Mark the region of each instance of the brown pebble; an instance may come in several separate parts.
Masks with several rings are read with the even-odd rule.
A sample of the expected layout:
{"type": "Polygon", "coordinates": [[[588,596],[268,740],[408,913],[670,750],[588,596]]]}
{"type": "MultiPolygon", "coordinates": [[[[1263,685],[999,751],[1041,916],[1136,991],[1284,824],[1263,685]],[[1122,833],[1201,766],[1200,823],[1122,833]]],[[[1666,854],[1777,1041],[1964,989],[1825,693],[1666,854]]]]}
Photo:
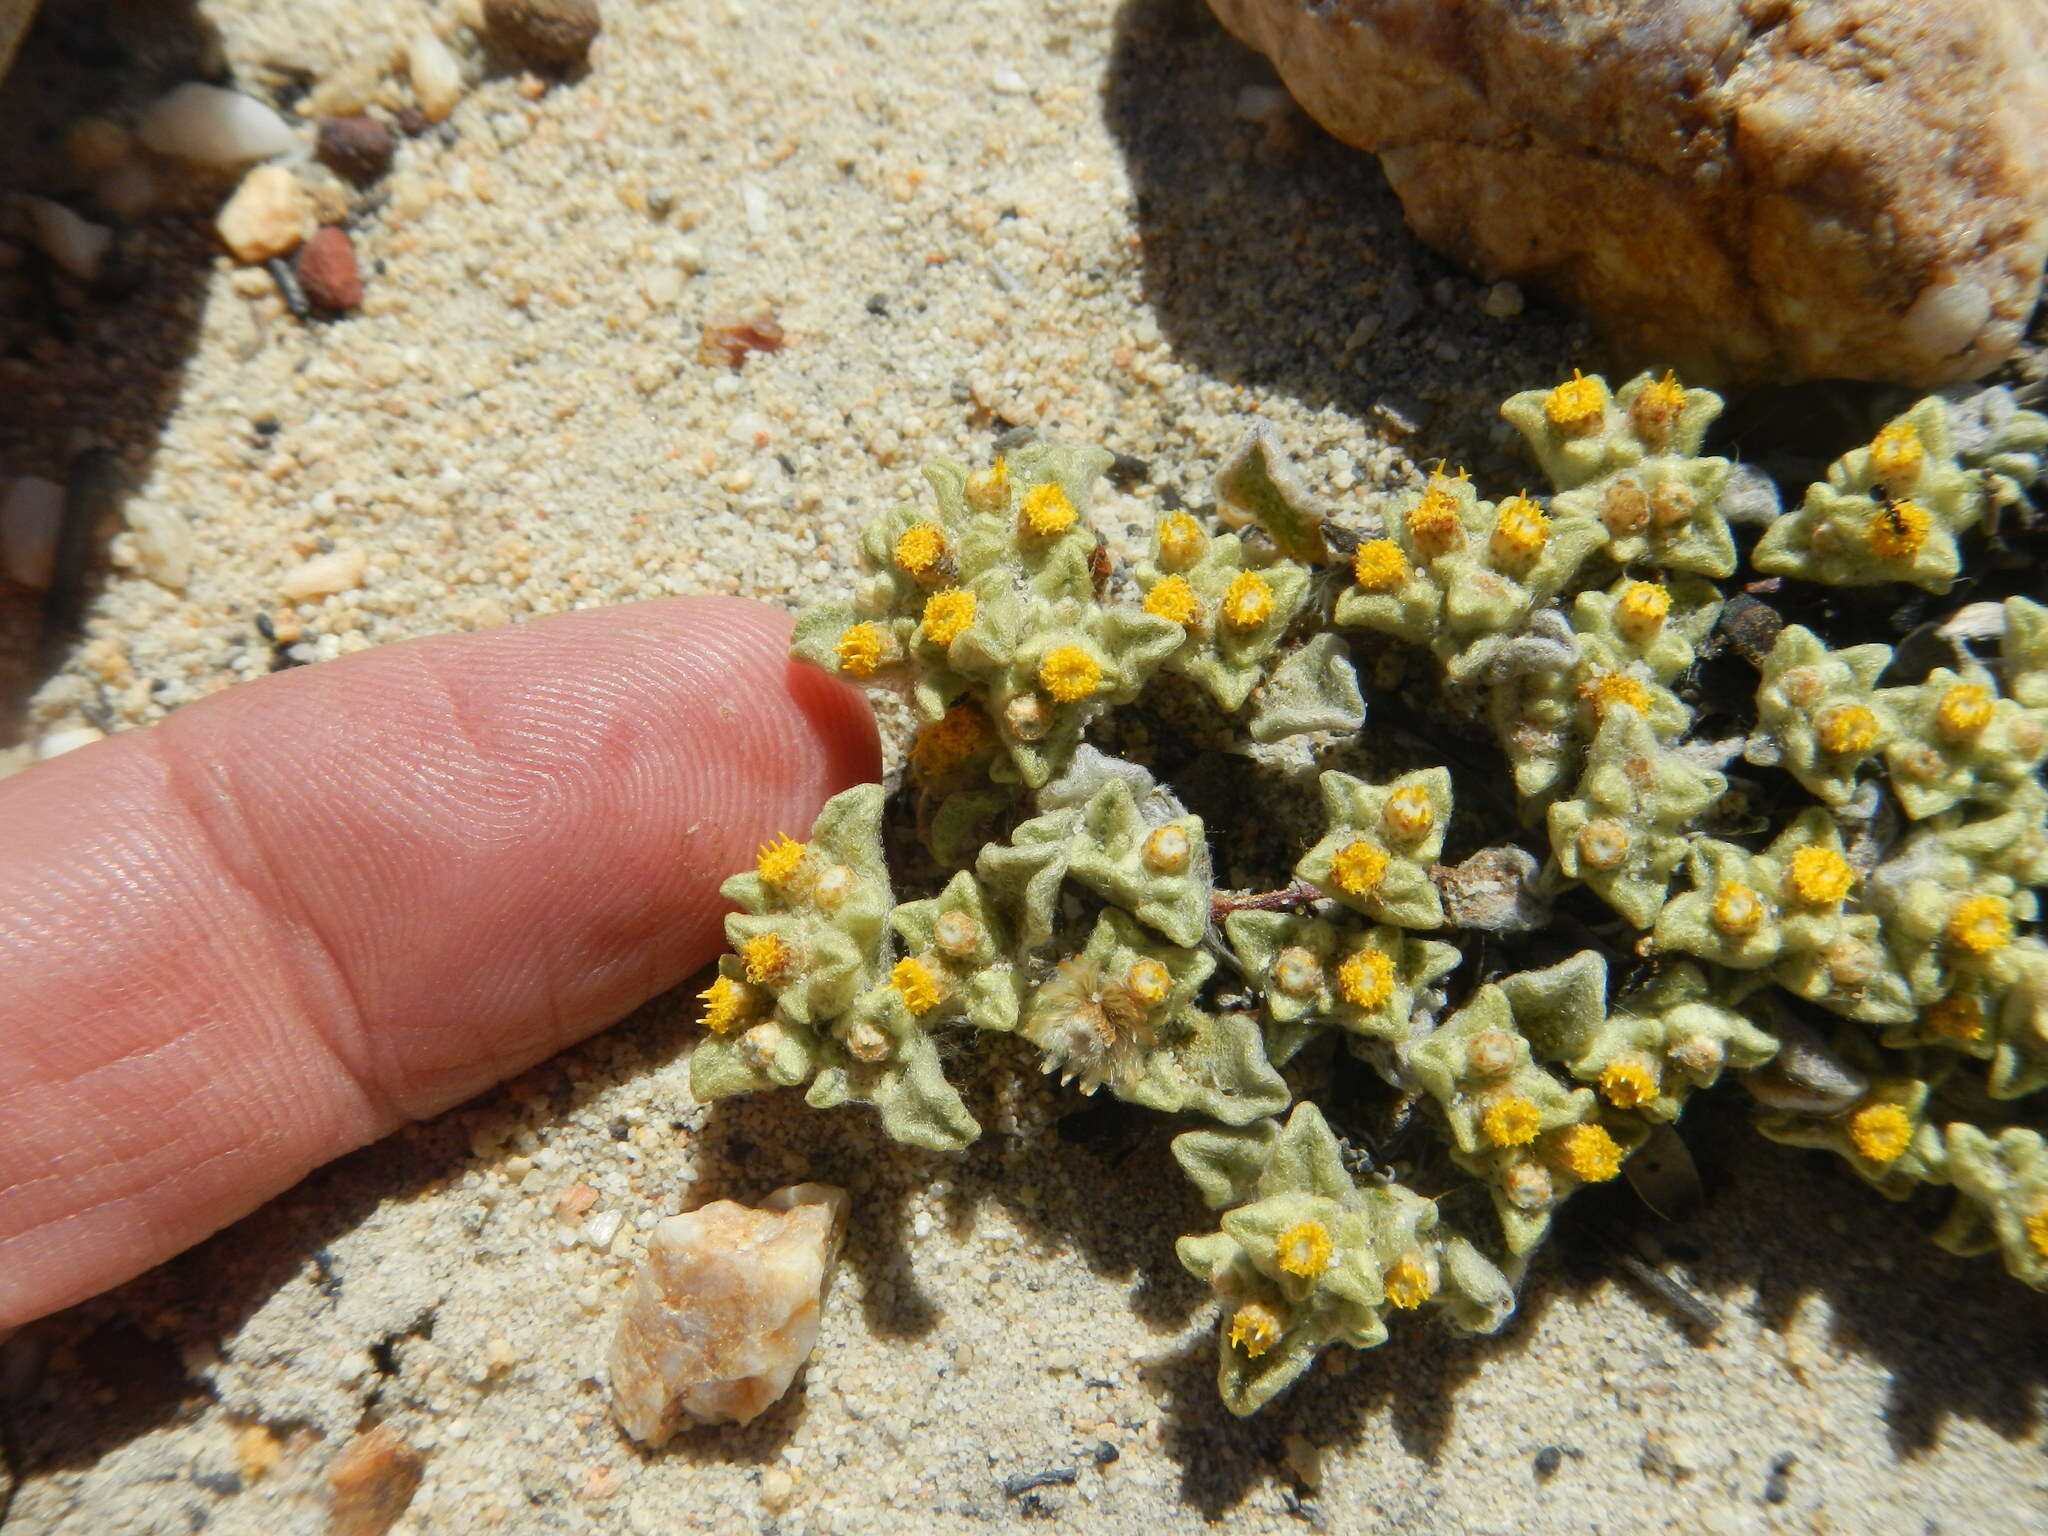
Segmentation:
{"type": "Polygon", "coordinates": [[[324,226],[306,244],[298,257],[297,275],[308,299],[320,309],[334,313],[342,313],[356,309],[362,302],[363,288],[359,269],[348,234],[338,226],[324,226]]]}
{"type": "Polygon", "coordinates": [[[600,1193],[588,1184],[579,1182],[564,1189],[555,1201],[555,1215],[566,1223],[580,1220],[597,1202],[600,1193]]]}
{"type": "Polygon", "coordinates": [[[395,120],[399,129],[409,138],[417,138],[429,130],[433,124],[419,108],[409,105],[399,108],[395,114],[395,120]]]}
{"type": "Polygon", "coordinates": [[[771,306],[762,305],[742,317],[715,322],[705,327],[700,336],[699,360],[709,365],[741,368],[750,354],[757,352],[776,352],[786,345],[786,335],[771,306]]]}
{"type": "Polygon", "coordinates": [[[387,1423],[355,1437],[338,1457],[327,1475],[333,1492],[329,1536],[382,1536],[403,1514],[417,1491],[423,1476],[424,1457],[387,1423]]]}
{"type": "Polygon", "coordinates": [[[597,0],[485,0],[483,13],[492,38],[528,61],[564,69],[581,63],[602,26],[597,0]]]}
{"type": "Polygon", "coordinates": [[[319,126],[316,153],[321,162],[349,181],[360,187],[381,178],[390,167],[395,140],[391,129],[378,119],[364,114],[324,119],[319,126]]]}

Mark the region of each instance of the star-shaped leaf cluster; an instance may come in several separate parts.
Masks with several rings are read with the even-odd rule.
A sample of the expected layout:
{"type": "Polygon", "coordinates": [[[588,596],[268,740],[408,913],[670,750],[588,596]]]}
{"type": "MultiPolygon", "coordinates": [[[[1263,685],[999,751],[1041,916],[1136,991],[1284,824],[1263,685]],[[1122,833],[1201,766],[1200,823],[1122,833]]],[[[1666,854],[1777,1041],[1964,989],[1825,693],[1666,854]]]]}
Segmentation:
{"type": "Polygon", "coordinates": [[[1250,1414],[1299,1378],[1329,1344],[1368,1348],[1385,1341],[1389,1311],[1437,1305],[1452,1324],[1467,1331],[1492,1331],[1513,1309],[1510,1282],[1469,1243],[1439,1225],[1435,1204],[1396,1184],[1360,1189],[1345,1171],[1338,1142],[1314,1104],[1301,1104],[1284,1125],[1268,1119],[1238,1131],[1188,1133],[1174,1140],[1174,1153],[1211,1208],[1223,1210],[1219,1232],[1179,1240],[1178,1253],[1185,1268],[1209,1284],[1223,1307],[1219,1355],[1219,1391],[1232,1413],[1250,1414]]]}
{"type": "Polygon", "coordinates": [[[1419,929],[1443,925],[1442,903],[1429,870],[1440,856],[1451,811],[1450,777],[1447,769],[1429,769],[1406,774],[1378,786],[1337,771],[1324,771],[1319,780],[1327,830],[1323,838],[1296,864],[1296,877],[1316,885],[1325,895],[1378,922],[1419,929]]]}

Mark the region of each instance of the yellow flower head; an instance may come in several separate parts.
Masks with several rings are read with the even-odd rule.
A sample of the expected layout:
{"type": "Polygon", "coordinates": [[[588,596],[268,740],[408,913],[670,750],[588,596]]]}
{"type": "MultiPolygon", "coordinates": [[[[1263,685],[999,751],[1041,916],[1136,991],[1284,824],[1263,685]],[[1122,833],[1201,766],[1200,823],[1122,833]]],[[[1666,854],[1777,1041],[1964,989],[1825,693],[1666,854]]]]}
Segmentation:
{"type": "Polygon", "coordinates": [[[1023,525],[1031,534],[1041,538],[1049,538],[1065,532],[1075,524],[1078,514],[1062,487],[1053,481],[1035,487],[1024,496],[1020,510],[1023,525]]]}
{"type": "Polygon", "coordinates": [[[2024,1230],[2029,1244],[2040,1258],[2048,1261],[2048,1201],[2035,1207],[2025,1219],[2024,1230]]]}
{"type": "Polygon", "coordinates": [[[1631,584],[1616,603],[1613,611],[1617,627],[1627,638],[1640,643],[1657,633],[1669,615],[1671,604],[1669,590],[1660,583],[1639,581],[1631,584]]]}
{"type": "Polygon", "coordinates": [[[912,1015],[921,1016],[937,1006],[943,996],[939,980],[929,965],[915,957],[906,957],[897,961],[891,970],[890,983],[902,998],[905,1006],[912,1015]]]}
{"type": "Polygon", "coordinates": [[[1924,447],[1914,426],[1904,419],[1887,424],[1877,435],[1870,446],[1870,467],[1874,478],[1889,490],[1908,490],[1918,477],[1925,462],[1924,447]]]}
{"type": "Polygon", "coordinates": [[[1489,549],[1497,562],[1512,569],[1518,569],[1532,561],[1541,553],[1549,538],[1549,518],[1539,505],[1524,494],[1518,494],[1499,503],[1489,549]]]}
{"type": "Polygon", "coordinates": [[[1311,949],[1299,944],[1282,949],[1276,956],[1271,967],[1272,985],[1283,994],[1297,998],[1311,997],[1321,990],[1324,978],[1322,963],[1311,949]]]}
{"type": "Polygon", "coordinates": [[[2003,899],[1989,894],[1963,899],[1952,912],[1946,934],[1951,943],[1973,955],[1985,955],[2003,948],[2012,940],[2014,926],[2009,907],[2003,899]]]}
{"type": "Polygon", "coordinates": [[[1652,447],[1661,446],[1687,403],[1685,389],[1672,372],[1667,371],[1662,379],[1648,385],[1638,393],[1630,407],[1630,426],[1638,437],[1652,447]]]}
{"type": "Polygon", "coordinates": [[[1924,547],[1933,524],[1932,516],[1917,503],[1909,500],[1885,501],[1870,513],[1866,519],[1864,535],[1866,547],[1881,560],[1898,561],[1909,559],[1924,547]]]}
{"type": "Polygon", "coordinates": [[[1355,898],[1366,898],[1377,888],[1389,867],[1390,857],[1384,849],[1367,840],[1356,840],[1341,848],[1332,860],[1331,877],[1338,889],[1355,898]]]}
{"type": "Polygon", "coordinates": [[[1922,1022],[1931,1032],[1945,1038],[1961,1041],[1974,1041],[1982,1037],[1985,1024],[1983,1007],[1980,998],[1966,993],[1954,993],[1935,1002],[1923,1013],[1922,1022]]]}
{"type": "Polygon", "coordinates": [[[1354,578],[1360,588],[1368,592],[1387,593],[1397,590],[1409,580],[1411,569],[1399,546],[1390,539],[1381,538],[1361,542],[1352,561],[1354,578]]]}
{"type": "Polygon", "coordinates": [[[1434,1285],[1428,1268],[1419,1254],[1407,1254],[1398,1260],[1386,1270],[1383,1282],[1386,1298],[1391,1305],[1402,1310],[1414,1310],[1424,1304],[1434,1292],[1434,1285]]]}
{"type": "Polygon", "coordinates": [[[722,975],[697,996],[706,1004],[703,1022],[715,1034],[727,1034],[744,1021],[750,1011],[751,995],[743,984],[722,975]]]}
{"type": "Polygon", "coordinates": [[[1596,720],[1603,720],[1616,705],[1624,705],[1640,713],[1646,713],[1650,704],[1649,690],[1640,679],[1630,673],[1619,671],[1608,671],[1599,674],[1581,687],[1580,691],[1596,720]]]}
{"type": "Polygon", "coordinates": [[[1137,1001],[1148,1008],[1156,1007],[1167,999],[1172,989],[1172,977],[1166,966],[1156,958],[1144,957],[1135,961],[1128,969],[1125,979],[1125,987],[1137,1001]]]}
{"type": "Polygon", "coordinates": [[[884,638],[879,628],[872,623],[862,622],[850,626],[842,632],[835,647],[841,669],[850,676],[863,679],[873,675],[881,663],[884,650],[884,638]]]}
{"type": "Polygon", "coordinates": [[[1223,616],[1231,626],[1238,629],[1252,629],[1264,624],[1273,613],[1274,603],[1270,583],[1257,572],[1243,571],[1232,580],[1223,601],[1223,616]]]}
{"type": "Polygon", "coordinates": [[[1754,934],[1763,924],[1766,914],[1764,903],[1756,890],[1744,883],[1730,880],[1719,883],[1712,904],[1711,914],[1714,927],[1727,937],[1738,938],[1754,934]]]}
{"type": "Polygon", "coordinates": [[[1143,600],[1143,608],[1146,613],[1167,619],[1186,628],[1194,627],[1203,616],[1200,600],[1186,577],[1176,574],[1167,576],[1154,584],[1143,600]]]}
{"type": "Polygon", "coordinates": [[[1618,1175],[1623,1158],[1620,1146],[1603,1126],[1592,1123],[1580,1123],[1567,1128],[1556,1140],[1557,1161],[1576,1178],[1587,1183],[1604,1182],[1618,1175]]]}
{"type": "Polygon", "coordinates": [[[1229,1343],[1252,1359],[1261,1356],[1280,1338],[1284,1327],[1283,1319],[1277,1309],[1265,1303],[1254,1301],[1241,1304],[1233,1314],[1227,1336],[1229,1343]]]}
{"type": "Polygon", "coordinates": [[[739,950],[748,981],[761,985],[773,985],[784,979],[795,962],[795,952],[785,940],[773,933],[761,933],[747,940],[739,950]]]}
{"type": "Polygon", "coordinates": [[[1395,987],[1395,969],[1393,959],[1381,950],[1370,948],[1357,951],[1346,957],[1337,968],[1337,984],[1339,993],[1346,1002],[1361,1009],[1374,1010],[1384,1006],[1393,998],[1395,987]]]}
{"type": "Polygon", "coordinates": [[[1505,1094],[1493,1100],[1481,1114],[1480,1129],[1487,1141],[1497,1147],[1521,1146],[1533,1142],[1541,1128],[1541,1115],[1537,1106],[1526,1097],[1516,1094],[1505,1094]]]}
{"type": "Polygon", "coordinates": [[[1621,1108],[1636,1108],[1654,1102],[1660,1091],[1659,1075],[1653,1063],[1641,1057],[1627,1056],[1615,1059],[1600,1071],[1597,1082],[1601,1093],[1611,1104],[1621,1108]]]}
{"type": "Polygon", "coordinates": [[[1851,1117],[1849,1128],[1850,1138],[1858,1153],[1872,1162],[1888,1164],[1896,1160],[1909,1147],[1914,1131],[1913,1121],[1907,1112],[1895,1103],[1879,1102],[1865,1105],[1851,1117]]]}
{"type": "Polygon", "coordinates": [[[899,536],[894,549],[894,558],[897,565],[908,574],[921,578],[933,572],[946,554],[946,541],[942,530],[934,523],[917,523],[909,527],[899,536]]]}
{"type": "Polygon", "coordinates": [[[1573,380],[1556,386],[1545,396],[1544,407],[1546,418],[1552,426],[1562,433],[1580,435],[1592,430],[1603,420],[1608,402],[1608,393],[1603,380],[1597,376],[1588,378],[1575,368],[1573,380]]]}
{"type": "Polygon", "coordinates": [[[1176,824],[1170,824],[1156,829],[1148,835],[1141,849],[1141,857],[1147,869],[1155,874],[1178,875],[1188,868],[1192,855],[1192,843],[1185,828],[1176,824]]]}
{"type": "Polygon", "coordinates": [[[1102,681],[1102,666],[1087,650],[1077,645],[1066,645],[1055,648],[1044,656],[1038,668],[1038,679],[1047,694],[1059,703],[1072,703],[1090,697],[1100,688],[1102,681]]]}
{"type": "Polygon", "coordinates": [[[1811,906],[1831,905],[1844,900],[1855,884],[1857,874],[1843,855],[1831,848],[1820,845],[1809,845],[1797,849],[1790,857],[1783,889],[1789,899],[1811,906]]]}
{"type": "Polygon", "coordinates": [[[1332,1243],[1327,1229],[1319,1221],[1298,1222],[1281,1233],[1276,1244],[1276,1263],[1283,1272],[1298,1277],[1312,1279],[1322,1274],[1329,1268],[1332,1258],[1332,1243]]]}
{"type": "Polygon", "coordinates": [[[1426,557],[1434,558],[1458,547],[1463,541],[1464,532],[1457,500],[1451,488],[1454,481],[1440,472],[1432,472],[1420,502],[1406,514],[1405,525],[1414,544],[1426,557]]]}
{"type": "Polygon", "coordinates": [[[1410,784],[1394,791],[1385,802],[1382,812],[1382,824],[1389,834],[1400,841],[1413,842],[1425,837],[1436,825],[1436,810],[1427,788],[1419,784],[1410,784]]]}
{"type": "Polygon", "coordinates": [[[926,600],[921,617],[926,639],[939,646],[948,646],[972,625],[977,614],[978,600],[973,592],[956,588],[935,593],[926,600]]]}
{"type": "Polygon", "coordinates": [[[986,512],[1001,510],[1007,506],[1009,497],[1009,481],[1006,457],[998,456],[990,467],[970,473],[964,488],[965,498],[970,506],[979,511],[986,512]]]}
{"type": "Polygon", "coordinates": [[[911,750],[912,764],[925,777],[941,777],[961,767],[986,740],[987,730],[984,718],[974,705],[963,701],[948,708],[943,717],[920,731],[911,750]]]}
{"type": "Polygon", "coordinates": [[[769,886],[782,886],[793,878],[801,868],[807,851],[806,845],[791,839],[784,834],[778,834],[774,840],[758,849],[756,869],[759,876],[769,886]]]}
{"type": "Polygon", "coordinates": [[[1959,743],[1978,736],[1992,721],[1995,709],[1994,697],[1986,688],[1975,684],[1962,684],[1949,688],[1941,697],[1936,710],[1936,722],[1943,736],[1950,741],[1959,743]]]}
{"type": "Polygon", "coordinates": [[[1843,756],[1867,753],[1876,745],[1880,734],[1880,724],[1876,715],[1865,706],[1854,704],[1838,704],[1823,711],[1816,719],[1816,736],[1821,747],[1832,755],[1843,756]]]}
{"type": "Polygon", "coordinates": [[[1157,533],[1161,564],[1183,568],[1193,564],[1201,558],[1207,543],[1207,535],[1199,523],[1187,513],[1175,510],[1160,520],[1157,533]]]}

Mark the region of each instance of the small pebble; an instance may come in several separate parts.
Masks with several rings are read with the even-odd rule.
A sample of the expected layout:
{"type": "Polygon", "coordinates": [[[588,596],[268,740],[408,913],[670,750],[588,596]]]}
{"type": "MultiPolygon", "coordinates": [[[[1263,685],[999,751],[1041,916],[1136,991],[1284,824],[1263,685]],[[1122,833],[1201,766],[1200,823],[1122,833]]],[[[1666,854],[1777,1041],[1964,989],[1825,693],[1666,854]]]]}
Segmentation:
{"type": "Polygon", "coordinates": [[[1502,281],[1494,284],[1486,290],[1482,303],[1482,310],[1487,316],[1497,319],[1508,319],[1521,314],[1524,308],[1524,296],[1519,286],[1512,282],[1502,281]]]}
{"type": "Polygon", "coordinates": [[[103,739],[106,733],[93,726],[85,725],[49,732],[38,739],[35,746],[35,756],[38,761],[48,760],[103,739]]]}
{"type": "Polygon", "coordinates": [[[279,583],[279,592],[288,601],[297,602],[315,599],[363,586],[367,568],[367,555],[362,549],[346,549],[313,557],[287,573],[279,583]]]}
{"type": "Polygon", "coordinates": [[[1790,1453],[1782,1453],[1773,1460],[1762,1494],[1764,1501],[1771,1504],[1780,1504],[1786,1501],[1790,1494],[1789,1474],[1796,1462],[1796,1456],[1790,1453]]]}
{"type": "Polygon", "coordinates": [[[362,281],[350,238],[344,230],[336,226],[325,226],[318,230],[300,253],[297,264],[297,277],[310,303],[320,309],[333,313],[344,313],[359,308],[363,297],[362,281]]]}
{"type": "Polygon", "coordinates": [[[597,0],[484,0],[483,17],[493,39],[524,59],[539,65],[566,69],[583,61],[602,24],[597,0]]]}
{"type": "Polygon", "coordinates": [[[1050,1469],[1034,1473],[1019,1474],[1006,1479],[1003,1485],[1006,1495],[1014,1498],[1049,1486],[1071,1486],[1078,1481],[1078,1469],[1071,1467],[1050,1469]]]}
{"type": "Polygon", "coordinates": [[[131,136],[122,126],[106,118],[89,116],[76,120],[66,132],[64,140],[64,153],[72,168],[83,177],[100,177],[112,171],[127,161],[132,146],[131,136]]]}
{"type": "Polygon", "coordinates": [[[1304,1436],[1290,1433],[1285,1439],[1283,1445],[1285,1462],[1291,1474],[1304,1489],[1313,1492],[1320,1488],[1323,1477],[1322,1449],[1304,1436]]]}
{"type": "Polygon", "coordinates": [[[591,1218],[585,1226],[585,1239],[590,1247],[601,1250],[607,1248],[617,1234],[623,1221],[622,1213],[615,1209],[601,1212],[591,1218]]]}
{"type": "Polygon", "coordinates": [[[440,123],[450,116],[463,97],[464,85],[459,65],[447,48],[432,31],[422,27],[414,32],[407,46],[407,68],[419,111],[428,123],[440,123]]]}
{"type": "Polygon", "coordinates": [[[1554,1445],[1548,1445],[1539,1449],[1534,1458],[1534,1471],[1539,1479],[1548,1479],[1558,1471],[1562,1464],[1563,1454],[1561,1447],[1554,1445]]]}
{"type": "Polygon", "coordinates": [[[328,1474],[333,1499],[328,1536],[381,1536],[403,1515],[421,1484],[425,1458],[388,1423],[356,1436],[336,1459],[328,1474]]]}
{"type": "Polygon", "coordinates": [[[217,216],[216,229],[224,245],[240,262],[254,264],[290,254],[300,243],[313,211],[311,198],[291,171],[279,165],[264,165],[251,171],[217,216]]]}
{"type": "Polygon", "coordinates": [[[396,140],[391,129],[379,119],[362,114],[325,119],[319,126],[316,149],[319,160],[345,179],[359,186],[375,182],[389,170],[396,140]]]}
{"type": "Polygon", "coordinates": [[[112,231],[107,227],[91,222],[64,205],[45,199],[31,199],[32,216],[39,248],[68,275],[82,282],[90,283],[96,279],[112,239],[112,231]]]}
{"type": "Polygon", "coordinates": [[[990,75],[990,86],[998,95],[1023,95],[1029,93],[1029,86],[1022,74],[1012,67],[1005,66],[997,69],[990,75]]]}
{"type": "Polygon", "coordinates": [[[292,149],[295,139],[286,121],[266,105],[242,93],[196,82],[186,82],[152,104],[144,114],[136,134],[143,144],[154,152],[229,167],[280,154],[292,149]]]}
{"type": "Polygon", "coordinates": [[[189,579],[195,551],[194,537],[185,516],[176,508],[131,497],[122,510],[133,536],[136,560],[145,577],[170,590],[182,591],[189,579]]]}
{"type": "Polygon", "coordinates": [[[276,1468],[283,1456],[283,1444],[267,1426],[256,1424],[242,1430],[235,1440],[235,1453],[240,1475],[245,1483],[254,1483],[276,1468]]]}
{"type": "Polygon", "coordinates": [[[770,1513],[778,1513],[790,1503],[796,1491],[796,1482],[792,1475],[784,1468],[776,1467],[767,1470],[762,1476],[760,1488],[763,1507],[770,1513]]]}
{"type": "Polygon", "coordinates": [[[61,484],[35,475],[14,478],[0,502],[0,568],[10,580],[36,591],[48,589],[54,568],[57,539],[63,516],[65,490],[61,484]]]}

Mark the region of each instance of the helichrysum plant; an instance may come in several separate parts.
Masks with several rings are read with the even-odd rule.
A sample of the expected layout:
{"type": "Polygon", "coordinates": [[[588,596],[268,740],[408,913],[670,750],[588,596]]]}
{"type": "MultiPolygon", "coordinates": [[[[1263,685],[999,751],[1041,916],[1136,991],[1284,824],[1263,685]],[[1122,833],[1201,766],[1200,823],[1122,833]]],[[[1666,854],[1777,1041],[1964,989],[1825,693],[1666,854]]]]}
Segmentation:
{"type": "Polygon", "coordinates": [[[835,797],[803,839],[779,835],[726,887],[732,948],[709,987],[691,1079],[699,1097],[800,1086],[813,1106],[867,1103],[897,1140],[950,1152],[976,1139],[966,1044],[995,1033],[1059,1083],[1193,1120],[1172,1149],[1217,1221],[1178,1252],[1218,1301],[1219,1389],[1232,1412],[1257,1410],[1333,1346],[1372,1347],[1408,1312],[1488,1331],[1508,1317],[1529,1258],[1575,1190],[1621,1176],[1632,1152],[1725,1077],[1750,1084],[1767,1137],[1833,1152],[1888,1196],[1939,1188],[1953,1204],[1936,1240],[2048,1289],[2048,958],[2035,889],[2048,880],[2048,610],[2023,594],[1925,614],[1938,653],[1830,631],[1817,585],[1943,595],[2020,506],[2048,448],[2048,422],[1994,393],[1963,408],[1929,398],[1887,423],[1756,535],[1730,520],[1742,468],[1703,449],[1719,398],[1648,373],[1616,389],[1584,375],[1505,404],[1549,490],[1489,498],[1450,466],[1373,508],[1331,509],[1308,495],[1263,427],[1218,471],[1213,509],[1167,508],[1132,546],[1105,541],[1090,503],[1108,454],[1031,439],[978,468],[933,464],[930,499],[889,512],[866,530],[854,596],[801,617],[794,651],[847,681],[900,691],[921,721],[895,794],[870,784],[835,797]],[[1331,1093],[1344,1056],[1364,1061],[1378,1094],[1331,1093]],[[1756,631],[1754,590],[1807,621],[1756,631]],[[1746,644],[1730,643],[1737,603],[1749,607],[1746,644]]]}

